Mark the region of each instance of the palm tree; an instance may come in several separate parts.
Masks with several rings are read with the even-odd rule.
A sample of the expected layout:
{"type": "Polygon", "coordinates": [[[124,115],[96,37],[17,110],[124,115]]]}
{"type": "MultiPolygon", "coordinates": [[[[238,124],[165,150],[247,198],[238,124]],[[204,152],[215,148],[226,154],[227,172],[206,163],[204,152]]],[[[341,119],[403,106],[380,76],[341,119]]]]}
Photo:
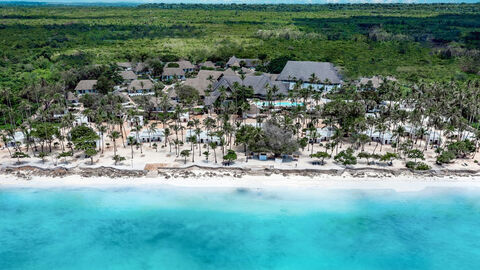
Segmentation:
{"type": "Polygon", "coordinates": [[[180,154],[181,156],[185,158],[184,163],[185,164],[186,164],[187,158],[188,158],[190,154],[190,150],[182,150],[180,154]]]}
{"type": "MultiPolygon", "coordinates": [[[[164,145],[166,148],[167,144],[168,139],[169,141],[170,132],[170,128],[166,128],[164,129],[165,145],[164,145]]],[[[170,153],[171,151],[171,146],[170,148],[170,153]]]]}
{"type": "Polygon", "coordinates": [[[136,142],[134,137],[130,136],[128,138],[127,137],[128,143],[131,147],[131,158],[133,161],[133,146],[136,142]]]}
{"type": "Polygon", "coordinates": [[[97,129],[100,133],[101,137],[101,152],[103,155],[104,151],[104,133],[107,132],[107,127],[103,125],[99,125],[97,128],[97,129]]]}
{"type": "Polygon", "coordinates": [[[156,127],[157,124],[156,123],[152,123],[152,125],[151,123],[148,129],[149,139],[150,148],[151,147],[152,141],[151,134],[155,134],[158,130],[156,127]]]}
{"type": "Polygon", "coordinates": [[[9,153],[10,157],[12,157],[12,154],[10,148],[9,149],[8,145],[11,140],[11,139],[6,136],[3,133],[1,136],[3,142],[9,153]]]}
{"type": "MultiPolygon", "coordinates": [[[[136,144],[140,147],[141,153],[142,155],[143,153],[142,144],[140,140],[140,133],[142,129],[142,126],[138,124],[140,123],[137,121],[136,120],[135,125],[133,129],[136,133],[136,144]]],[[[138,151],[138,148],[137,149],[138,151]]]]}
{"type": "Polygon", "coordinates": [[[116,140],[120,137],[120,133],[118,131],[112,130],[110,133],[109,137],[110,137],[113,142],[114,148],[114,156],[118,155],[117,154],[116,140]]]}
{"type": "MultiPolygon", "coordinates": [[[[192,163],[194,162],[194,158],[195,154],[194,149],[194,144],[198,143],[197,142],[197,137],[194,135],[187,137],[187,142],[188,140],[191,144],[192,158],[192,163]]],[[[199,151],[200,153],[200,148],[199,151]]]]}
{"type": "Polygon", "coordinates": [[[201,133],[202,133],[200,128],[196,128],[195,131],[196,139],[198,146],[199,152],[199,156],[201,156],[201,150],[200,152],[201,148],[200,143],[202,139],[201,138],[201,133]],[[197,139],[198,137],[198,141],[197,139]]]}
{"type": "Polygon", "coordinates": [[[217,144],[214,142],[210,142],[209,145],[210,147],[214,152],[215,163],[217,163],[217,157],[216,152],[217,144]]]}

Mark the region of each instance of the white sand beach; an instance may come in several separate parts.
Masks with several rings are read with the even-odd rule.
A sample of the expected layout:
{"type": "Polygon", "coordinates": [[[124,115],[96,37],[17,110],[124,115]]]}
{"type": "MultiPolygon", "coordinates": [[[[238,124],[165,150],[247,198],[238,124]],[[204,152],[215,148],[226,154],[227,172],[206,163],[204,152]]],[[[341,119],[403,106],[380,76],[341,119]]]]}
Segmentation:
{"type": "Polygon", "coordinates": [[[124,188],[128,187],[145,188],[177,187],[200,188],[262,188],[307,189],[324,189],[328,190],[339,189],[366,189],[393,190],[400,192],[418,191],[433,187],[450,188],[459,188],[480,189],[480,176],[461,177],[457,176],[433,177],[429,176],[407,175],[388,177],[367,176],[362,178],[351,176],[345,173],[339,176],[324,175],[310,176],[272,174],[268,176],[252,175],[247,174],[240,177],[233,175],[202,176],[200,173],[185,177],[174,176],[169,178],[162,176],[150,176],[138,178],[123,177],[119,178],[101,177],[83,177],[79,175],[71,175],[63,177],[34,176],[28,179],[17,177],[13,175],[0,175],[0,188],[124,188]]]}

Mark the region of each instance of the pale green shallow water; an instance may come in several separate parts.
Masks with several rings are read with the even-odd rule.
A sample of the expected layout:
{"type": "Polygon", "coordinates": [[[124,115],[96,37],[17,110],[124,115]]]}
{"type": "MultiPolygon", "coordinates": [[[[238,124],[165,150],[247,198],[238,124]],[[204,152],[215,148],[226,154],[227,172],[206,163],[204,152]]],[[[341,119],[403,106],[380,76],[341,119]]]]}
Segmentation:
{"type": "Polygon", "coordinates": [[[462,269],[480,269],[480,195],[477,191],[455,190],[439,190],[410,193],[398,193],[387,191],[333,191],[225,190],[185,189],[165,188],[161,189],[48,189],[0,189],[0,269],[264,269],[462,269]]]}

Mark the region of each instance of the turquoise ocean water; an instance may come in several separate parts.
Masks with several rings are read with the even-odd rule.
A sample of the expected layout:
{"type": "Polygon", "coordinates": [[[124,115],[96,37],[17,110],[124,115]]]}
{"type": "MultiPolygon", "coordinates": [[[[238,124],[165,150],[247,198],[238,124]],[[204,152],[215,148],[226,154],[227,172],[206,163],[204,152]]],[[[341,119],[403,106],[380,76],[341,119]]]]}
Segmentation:
{"type": "Polygon", "coordinates": [[[398,193],[391,191],[348,191],[292,190],[288,192],[277,190],[215,190],[170,188],[148,189],[0,189],[0,269],[195,269],[376,269],[480,269],[480,194],[476,191],[439,189],[410,193],[398,193]]]}

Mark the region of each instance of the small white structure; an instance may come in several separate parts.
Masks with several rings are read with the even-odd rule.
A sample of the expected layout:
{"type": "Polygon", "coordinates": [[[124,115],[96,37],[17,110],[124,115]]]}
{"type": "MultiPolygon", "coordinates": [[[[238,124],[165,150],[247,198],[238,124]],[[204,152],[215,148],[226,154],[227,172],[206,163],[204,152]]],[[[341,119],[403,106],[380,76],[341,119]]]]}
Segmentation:
{"type": "Polygon", "coordinates": [[[88,118],[88,117],[82,114],[76,114],[75,116],[74,125],[79,126],[77,125],[87,124],[89,123],[88,118]]]}
{"type": "Polygon", "coordinates": [[[197,141],[201,143],[209,143],[213,142],[217,144],[221,143],[220,142],[220,138],[217,136],[209,134],[208,135],[206,131],[199,132],[201,133],[197,135],[198,134],[194,131],[196,130],[187,130],[186,135],[187,138],[191,136],[195,136],[197,137],[197,141]]]}
{"type": "Polygon", "coordinates": [[[391,132],[388,131],[382,132],[370,130],[366,130],[368,131],[363,132],[363,134],[368,135],[373,142],[378,142],[382,144],[391,144],[395,142],[396,140],[391,132]]]}
{"type": "Polygon", "coordinates": [[[452,137],[453,136],[457,138],[458,138],[463,141],[464,140],[468,140],[472,141],[476,139],[476,135],[473,132],[467,131],[460,132],[456,131],[452,133],[452,137]]]}
{"type": "Polygon", "coordinates": [[[184,112],[186,113],[182,113],[179,117],[180,122],[188,122],[190,118],[189,117],[189,112],[184,112]]]}
{"type": "Polygon", "coordinates": [[[143,126],[144,124],[144,119],[142,115],[137,115],[133,117],[129,119],[128,118],[128,122],[131,128],[132,127],[133,127],[137,125],[138,124],[139,126],[143,126]]]}
{"type": "MultiPolygon", "coordinates": [[[[314,142],[317,143],[318,143],[330,140],[334,135],[335,133],[335,129],[331,127],[325,127],[321,128],[317,128],[316,131],[316,137],[314,142]]],[[[310,138],[310,132],[308,129],[306,132],[307,137],[310,138]]],[[[311,143],[311,138],[310,141],[311,143]]]]}
{"type": "Polygon", "coordinates": [[[439,145],[442,141],[441,136],[439,131],[430,131],[432,132],[428,132],[427,139],[429,144],[439,145]]]}
{"type": "Polygon", "coordinates": [[[14,136],[15,137],[8,136],[6,137],[10,140],[9,141],[6,145],[9,147],[15,147],[17,144],[17,142],[21,144],[25,143],[25,139],[24,135],[21,131],[17,131],[13,134],[14,136]]]}
{"type": "Polygon", "coordinates": [[[411,137],[416,137],[418,129],[416,127],[409,125],[405,125],[403,126],[404,130],[404,133],[411,137]]]}
{"type": "MultiPolygon", "coordinates": [[[[154,132],[151,132],[147,129],[143,129],[142,131],[138,132],[131,132],[127,138],[129,137],[133,137],[135,143],[137,140],[142,143],[153,142],[161,142],[163,137],[164,137],[164,133],[163,129],[159,129],[154,132]]],[[[127,139],[127,144],[129,143],[127,139]]]]}

